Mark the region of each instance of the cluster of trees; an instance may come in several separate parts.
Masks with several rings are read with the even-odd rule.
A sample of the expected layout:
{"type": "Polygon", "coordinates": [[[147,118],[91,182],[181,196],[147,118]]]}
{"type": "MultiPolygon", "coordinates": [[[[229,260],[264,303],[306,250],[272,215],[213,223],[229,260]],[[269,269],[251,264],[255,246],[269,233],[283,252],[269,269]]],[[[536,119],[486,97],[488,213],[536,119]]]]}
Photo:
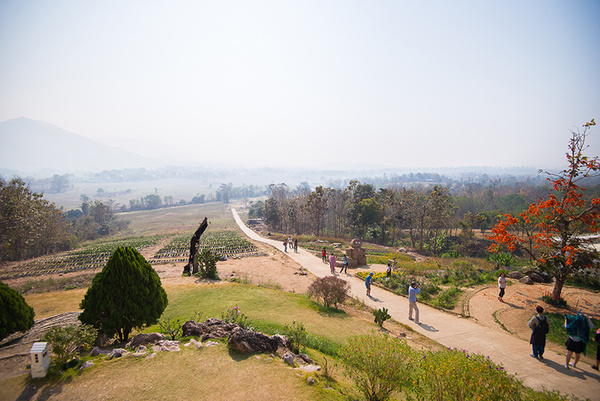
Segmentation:
{"type": "Polygon", "coordinates": [[[75,239],[72,227],[58,208],[53,204],[43,199],[41,194],[32,192],[21,178],[15,178],[7,182],[0,178],[0,261],[9,261],[20,260],[69,249],[75,239]]]}
{"type": "Polygon", "coordinates": [[[535,191],[528,193],[521,188],[516,188],[510,193],[507,187],[495,188],[469,188],[468,192],[460,195],[452,195],[449,188],[440,186],[407,188],[395,186],[377,189],[373,185],[353,181],[344,189],[319,186],[312,190],[303,185],[292,191],[286,184],[270,185],[270,197],[263,202],[256,202],[250,209],[250,217],[262,217],[272,229],[297,234],[314,234],[319,236],[346,237],[354,236],[385,245],[395,245],[406,237],[411,247],[436,253],[444,252],[444,237],[460,234],[465,242],[473,240],[475,228],[484,232],[495,224],[502,211],[523,211],[527,206],[527,200],[535,191]]]}
{"type": "Polygon", "coordinates": [[[77,241],[92,240],[109,235],[127,228],[129,223],[124,220],[117,220],[113,207],[112,202],[104,203],[100,201],[96,200],[92,202],[86,195],[81,195],[82,203],[80,209],[74,209],[66,212],[65,216],[69,221],[77,241]]]}
{"type": "Polygon", "coordinates": [[[106,204],[99,201],[91,202],[87,197],[83,195],[81,208],[64,213],[53,204],[42,198],[42,194],[33,192],[21,178],[15,178],[7,182],[0,177],[0,261],[13,261],[26,259],[69,249],[79,241],[96,239],[101,236],[108,235],[126,227],[128,223],[123,221],[117,221],[110,204],[106,204]]]}

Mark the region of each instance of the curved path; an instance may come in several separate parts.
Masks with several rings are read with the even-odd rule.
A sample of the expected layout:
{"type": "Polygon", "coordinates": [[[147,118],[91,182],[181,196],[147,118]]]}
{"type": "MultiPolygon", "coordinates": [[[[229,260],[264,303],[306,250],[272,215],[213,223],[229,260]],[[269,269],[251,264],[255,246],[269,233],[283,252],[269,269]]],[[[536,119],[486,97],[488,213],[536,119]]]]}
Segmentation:
{"type": "MultiPolygon", "coordinates": [[[[466,319],[420,304],[420,325],[408,320],[408,299],[373,286],[370,298],[366,296],[364,281],[349,274],[341,274],[351,285],[352,296],[362,299],[368,306],[377,309],[385,306],[394,320],[405,323],[417,332],[445,346],[483,355],[488,356],[496,363],[502,365],[509,373],[514,374],[528,386],[537,390],[545,389],[556,390],[566,394],[572,394],[580,398],[594,400],[600,399],[600,374],[582,361],[574,368],[568,369],[564,368],[565,356],[546,349],[543,362],[530,357],[532,350],[528,342],[519,339],[507,333],[484,327],[466,319]]],[[[330,275],[329,265],[306,250],[299,248],[297,252],[286,252],[289,257],[318,277],[330,275]]],[[[241,220],[236,210],[232,208],[233,215],[238,225],[249,238],[268,244],[284,252],[282,242],[263,238],[247,227],[241,220]]]]}

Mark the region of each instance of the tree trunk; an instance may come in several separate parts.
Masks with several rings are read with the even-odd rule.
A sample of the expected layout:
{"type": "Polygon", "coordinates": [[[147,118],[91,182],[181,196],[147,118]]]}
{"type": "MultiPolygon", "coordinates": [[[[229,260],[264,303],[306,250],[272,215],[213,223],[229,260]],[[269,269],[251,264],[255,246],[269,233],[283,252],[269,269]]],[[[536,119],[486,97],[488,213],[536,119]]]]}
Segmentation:
{"type": "Polygon", "coordinates": [[[557,299],[560,298],[563,287],[565,283],[565,279],[562,279],[556,278],[555,285],[552,293],[552,297],[557,299]]]}
{"type": "MultiPolygon", "coordinates": [[[[191,273],[191,269],[194,264],[194,260],[197,250],[198,242],[201,236],[208,226],[207,218],[206,216],[191,239],[190,244],[190,253],[188,263],[184,267],[183,274],[189,276],[191,273]]],[[[197,266],[195,270],[197,271],[197,266]]]]}

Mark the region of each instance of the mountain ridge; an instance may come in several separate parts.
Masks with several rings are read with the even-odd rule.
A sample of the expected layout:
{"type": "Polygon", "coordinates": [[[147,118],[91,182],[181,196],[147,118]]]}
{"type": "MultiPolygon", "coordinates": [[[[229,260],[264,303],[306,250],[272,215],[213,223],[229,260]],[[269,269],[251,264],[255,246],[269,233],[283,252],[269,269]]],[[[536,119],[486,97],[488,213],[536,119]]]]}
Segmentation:
{"type": "Polygon", "coordinates": [[[32,173],[62,173],[71,172],[80,173],[110,169],[115,169],[145,167],[155,167],[161,164],[156,159],[148,158],[118,147],[107,146],[79,134],[72,133],[52,124],[43,121],[35,120],[23,117],[0,122],[0,168],[13,171],[32,173]]]}

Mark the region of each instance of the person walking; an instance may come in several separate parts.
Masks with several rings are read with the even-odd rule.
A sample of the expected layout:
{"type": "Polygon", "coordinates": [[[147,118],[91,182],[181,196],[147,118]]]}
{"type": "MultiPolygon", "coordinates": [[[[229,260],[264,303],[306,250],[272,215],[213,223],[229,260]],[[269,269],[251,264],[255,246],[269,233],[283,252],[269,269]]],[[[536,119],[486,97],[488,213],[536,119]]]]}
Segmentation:
{"type": "Polygon", "coordinates": [[[331,254],[329,259],[330,267],[331,274],[335,274],[336,263],[336,259],[333,252],[331,254]]]}
{"type": "Polygon", "coordinates": [[[366,295],[369,297],[371,297],[371,289],[373,274],[375,273],[371,272],[370,272],[365,281],[366,291],[366,295]]]}
{"type": "Polygon", "coordinates": [[[295,239],[294,240],[294,250],[297,254],[298,250],[298,242],[297,238],[295,239]]]}
{"type": "Polygon", "coordinates": [[[391,262],[388,262],[386,273],[386,278],[391,278],[391,274],[392,270],[391,262]]]}
{"type": "Polygon", "coordinates": [[[582,352],[585,354],[587,343],[589,340],[589,332],[593,325],[585,315],[580,310],[575,316],[565,315],[565,322],[564,327],[566,328],[569,338],[565,344],[567,348],[566,361],[565,366],[568,370],[569,366],[575,367],[579,361],[582,352]],[[575,353],[575,359],[573,363],[569,363],[573,353],[575,353]]]}
{"type": "Polygon", "coordinates": [[[532,352],[531,356],[540,360],[542,360],[545,347],[546,339],[546,335],[549,330],[549,325],[548,318],[543,314],[544,308],[538,305],[536,308],[537,315],[533,317],[528,323],[528,324],[532,331],[530,339],[530,343],[532,346],[532,352]]]}
{"type": "Polygon", "coordinates": [[[348,263],[347,255],[344,255],[343,259],[342,260],[342,267],[340,273],[340,274],[345,271],[347,275],[347,271],[348,263]]]}
{"type": "Polygon", "coordinates": [[[498,280],[498,286],[500,290],[498,298],[499,301],[504,302],[503,299],[504,293],[505,295],[505,290],[507,282],[505,276],[505,274],[506,273],[502,272],[499,277],[498,280]]]}
{"type": "Polygon", "coordinates": [[[323,248],[322,251],[322,259],[323,263],[327,263],[327,253],[325,248],[323,248]]]}
{"type": "Polygon", "coordinates": [[[288,245],[287,241],[285,241],[283,242],[284,250],[287,254],[287,245],[288,245]]]}
{"type": "Polygon", "coordinates": [[[417,297],[416,299],[417,294],[420,294],[419,284],[415,282],[412,282],[408,289],[409,301],[409,320],[413,320],[413,309],[415,313],[415,318],[414,320],[416,324],[420,324],[419,317],[419,310],[417,306],[417,297]]]}

